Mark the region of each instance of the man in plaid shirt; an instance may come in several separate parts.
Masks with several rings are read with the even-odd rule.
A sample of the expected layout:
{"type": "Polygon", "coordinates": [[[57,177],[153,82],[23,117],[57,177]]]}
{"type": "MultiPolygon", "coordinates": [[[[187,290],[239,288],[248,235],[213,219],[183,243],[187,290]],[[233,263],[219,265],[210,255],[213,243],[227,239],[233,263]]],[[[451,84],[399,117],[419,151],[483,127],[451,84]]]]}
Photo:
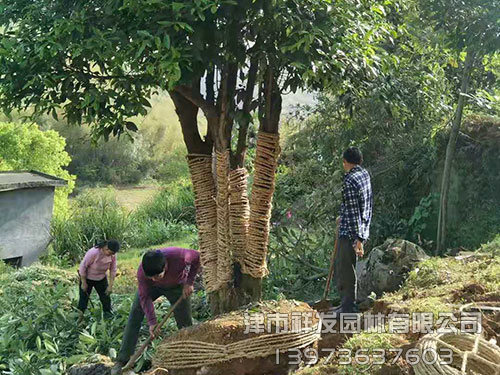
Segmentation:
{"type": "Polygon", "coordinates": [[[356,268],[357,256],[362,257],[364,253],[363,245],[369,236],[369,228],[372,216],[373,198],[369,173],[361,165],[363,158],[359,148],[350,147],[343,154],[343,167],[346,172],[343,185],[343,198],[338,225],[338,244],[335,265],[335,272],[337,280],[337,288],[342,300],[341,305],[337,312],[342,313],[351,313],[359,311],[356,305],[356,268]]]}

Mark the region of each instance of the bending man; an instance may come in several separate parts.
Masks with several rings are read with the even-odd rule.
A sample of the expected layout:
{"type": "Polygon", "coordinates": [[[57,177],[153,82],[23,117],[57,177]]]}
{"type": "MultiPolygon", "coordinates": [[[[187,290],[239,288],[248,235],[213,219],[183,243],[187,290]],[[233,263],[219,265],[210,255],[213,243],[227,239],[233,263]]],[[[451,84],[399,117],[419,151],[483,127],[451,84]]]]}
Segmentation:
{"type": "Polygon", "coordinates": [[[154,338],[157,321],[153,301],[162,295],[166,296],[172,306],[182,295],[184,298],[174,311],[174,315],[178,329],[192,325],[191,307],[189,297],[193,291],[194,280],[200,265],[199,253],[195,250],[172,247],[147,252],[143,257],[137,273],[138,291],[130,312],[121,347],[116,363],[112,370],[112,374],[119,374],[134,352],[138,339],[139,333],[144,315],[146,316],[150,334],[154,338]]]}

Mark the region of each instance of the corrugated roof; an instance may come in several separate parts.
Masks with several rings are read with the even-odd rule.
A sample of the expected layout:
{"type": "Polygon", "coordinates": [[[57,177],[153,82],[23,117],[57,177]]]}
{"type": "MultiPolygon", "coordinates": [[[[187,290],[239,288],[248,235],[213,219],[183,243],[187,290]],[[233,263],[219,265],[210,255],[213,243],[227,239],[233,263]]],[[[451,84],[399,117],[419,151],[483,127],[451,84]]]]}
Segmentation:
{"type": "Polygon", "coordinates": [[[36,171],[7,171],[5,172],[0,172],[0,191],[14,190],[28,188],[54,186],[54,187],[67,185],[67,181],[63,179],[36,171]]]}

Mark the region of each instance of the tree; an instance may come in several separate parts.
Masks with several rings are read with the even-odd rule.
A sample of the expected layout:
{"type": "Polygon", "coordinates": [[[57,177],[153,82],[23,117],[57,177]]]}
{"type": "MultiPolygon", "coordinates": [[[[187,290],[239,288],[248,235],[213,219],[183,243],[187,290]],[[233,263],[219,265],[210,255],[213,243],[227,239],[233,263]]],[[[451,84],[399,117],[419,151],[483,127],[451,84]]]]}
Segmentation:
{"type": "Polygon", "coordinates": [[[56,131],[42,131],[34,124],[23,124],[0,122],[0,171],[15,170],[35,170],[56,176],[61,178],[69,182],[67,186],[57,188],[55,192],[54,203],[54,212],[56,216],[63,217],[68,213],[68,196],[73,190],[75,182],[75,176],[70,174],[64,169],[70,162],[70,157],[65,150],[65,139],[59,135],[56,131]]]}
{"type": "Polygon", "coordinates": [[[56,117],[61,110],[70,123],[90,123],[95,137],[125,134],[138,128],[129,117],[147,113],[151,94],[167,89],[176,108],[188,153],[188,160],[195,196],[200,248],[206,288],[209,293],[213,313],[224,311],[261,296],[261,280],[267,273],[266,259],[275,170],[279,151],[278,131],[282,93],[300,88],[320,88],[334,86],[346,81],[353,82],[376,72],[380,64],[378,42],[390,35],[390,27],[385,21],[385,14],[394,8],[389,0],[333,3],[329,0],[203,0],[170,2],[154,0],[75,1],[36,1],[1,0],[0,24],[4,27],[0,48],[0,104],[5,111],[32,108],[35,113],[47,112],[56,117]],[[247,192],[247,172],[244,166],[249,128],[255,120],[259,123],[251,198],[247,192]],[[201,135],[198,126],[198,113],[200,109],[207,121],[207,134],[201,135]]]}
{"type": "Polygon", "coordinates": [[[421,0],[420,3],[424,22],[431,25],[434,30],[439,32],[443,40],[444,47],[449,49],[463,59],[463,63],[458,94],[458,99],[452,122],[446,153],[441,189],[438,223],[436,253],[441,253],[446,243],[446,229],[449,187],[451,168],[463,114],[469,92],[471,76],[475,68],[483,64],[485,56],[496,52],[499,48],[499,42],[500,28],[498,22],[498,11],[500,4],[498,0],[489,1],[477,0],[468,1],[456,0],[433,1],[421,0]]]}

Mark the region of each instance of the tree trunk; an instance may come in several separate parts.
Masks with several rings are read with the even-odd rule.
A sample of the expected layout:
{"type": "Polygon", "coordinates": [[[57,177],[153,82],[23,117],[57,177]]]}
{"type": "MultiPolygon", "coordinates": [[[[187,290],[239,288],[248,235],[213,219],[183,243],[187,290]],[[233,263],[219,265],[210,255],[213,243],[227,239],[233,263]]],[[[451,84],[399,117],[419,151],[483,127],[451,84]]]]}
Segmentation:
{"type": "Polygon", "coordinates": [[[236,78],[237,70],[235,64],[227,64],[223,70],[217,105],[219,109],[219,113],[215,142],[216,155],[217,207],[217,261],[218,295],[217,304],[212,306],[212,313],[218,314],[234,310],[237,306],[237,300],[234,298],[235,294],[232,286],[233,276],[232,255],[232,247],[230,223],[230,192],[229,181],[230,159],[230,146],[232,123],[232,119],[230,113],[233,108],[233,100],[236,83],[236,78]]]}
{"type": "Polygon", "coordinates": [[[199,132],[197,119],[198,111],[198,106],[194,104],[183,96],[183,95],[175,91],[171,91],[169,94],[174,104],[176,112],[180,122],[184,141],[189,154],[202,154],[211,155],[213,146],[212,139],[209,135],[204,142],[201,137],[199,132]]]}
{"type": "MultiPolygon", "coordinates": [[[[222,70],[221,82],[217,97],[217,103],[213,103],[213,93],[207,92],[206,99],[201,96],[198,85],[176,87],[172,95],[181,124],[185,142],[189,152],[188,158],[195,195],[195,202],[205,283],[213,316],[233,309],[240,305],[261,299],[262,291],[262,278],[268,273],[266,260],[269,237],[271,211],[279,146],[278,128],[281,111],[281,95],[272,69],[268,67],[265,72],[266,79],[261,88],[262,105],[259,111],[260,128],[258,137],[253,188],[250,205],[247,192],[247,173],[244,166],[248,127],[251,121],[252,101],[258,68],[257,59],[251,62],[243,107],[244,119],[240,124],[239,135],[235,154],[231,154],[231,136],[236,89],[237,66],[229,64],[222,70]],[[202,109],[208,121],[207,141],[203,141],[199,134],[196,121],[198,108],[202,109]],[[211,156],[215,147],[215,162],[213,166],[211,156]]],[[[210,82],[213,78],[209,71],[206,79],[210,82]]]]}
{"type": "Polygon", "coordinates": [[[244,296],[251,301],[259,300],[262,295],[262,278],[268,274],[267,265],[267,252],[269,237],[272,202],[275,186],[275,175],[280,148],[278,131],[282,99],[272,69],[268,67],[266,73],[266,79],[264,85],[264,102],[259,112],[260,124],[254,168],[254,178],[250,203],[250,214],[248,244],[243,271],[241,288],[244,296]]]}
{"type": "Polygon", "coordinates": [[[463,110],[466,103],[466,95],[468,90],[471,73],[473,68],[474,56],[474,52],[468,50],[466,55],[459,96],[456,110],[447,147],[443,174],[441,188],[440,205],[439,209],[438,224],[437,239],[436,254],[442,254],[446,241],[446,226],[447,216],[448,198],[451,168],[462,118],[463,110]]]}
{"type": "Polygon", "coordinates": [[[212,172],[212,144],[209,132],[206,142],[202,140],[198,130],[197,119],[198,107],[180,93],[173,91],[170,95],[174,103],[181,126],[184,139],[188,152],[188,162],[195,198],[195,207],[199,241],[199,247],[205,287],[211,305],[218,305],[217,284],[217,215],[215,198],[216,194],[215,182],[212,172]]]}

